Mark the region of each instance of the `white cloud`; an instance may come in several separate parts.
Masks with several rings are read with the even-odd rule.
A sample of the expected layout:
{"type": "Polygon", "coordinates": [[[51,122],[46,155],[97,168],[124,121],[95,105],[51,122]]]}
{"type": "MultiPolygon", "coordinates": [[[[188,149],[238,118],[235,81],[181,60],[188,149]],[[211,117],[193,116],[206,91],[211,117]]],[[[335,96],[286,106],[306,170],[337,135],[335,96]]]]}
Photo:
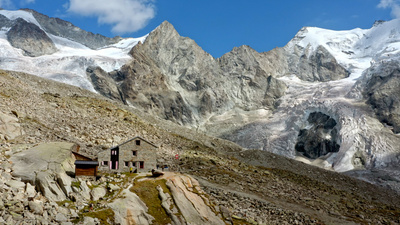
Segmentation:
{"type": "Polygon", "coordinates": [[[395,18],[400,18],[400,0],[381,0],[379,4],[378,3],[378,8],[390,8],[391,10],[391,16],[395,18]]]}
{"type": "Polygon", "coordinates": [[[153,0],[82,0],[70,0],[68,11],[74,13],[85,16],[94,16],[98,18],[98,22],[102,24],[108,24],[112,25],[112,32],[119,34],[134,32],[146,26],[151,19],[155,17],[155,7],[153,4],[153,0]]]}

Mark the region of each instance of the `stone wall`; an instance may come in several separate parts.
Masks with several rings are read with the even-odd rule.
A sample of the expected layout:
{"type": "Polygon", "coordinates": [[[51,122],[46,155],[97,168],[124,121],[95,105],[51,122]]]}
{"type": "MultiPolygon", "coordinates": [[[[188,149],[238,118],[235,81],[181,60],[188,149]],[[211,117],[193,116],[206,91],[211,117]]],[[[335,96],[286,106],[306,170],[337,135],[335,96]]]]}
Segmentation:
{"type": "Polygon", "coordinates": [[[157,147],[143,139],[139,137],[136,137],[122,144],[111,149],[106,150],[99,153],[98,158],[99,164],[100,162],[99,170],[104,171],[109,171],[128,172],[131,167],[138,172],[146,172],[150,171],[156,167],[157,156],[156,155],[157,147]],[[110,170],[111,158],[111,151],[118,148],[118,169],[114,170],[110,170]],[[108,161],[108,165],[103,165],[102,161],[108,161]],[[140,162],[143,162],[143,168],[140,168],[140,162]],[[128,165],[125,165],[127,161],[128,165]],[[135,152],[135,154],[132,153],[135,152]]]}

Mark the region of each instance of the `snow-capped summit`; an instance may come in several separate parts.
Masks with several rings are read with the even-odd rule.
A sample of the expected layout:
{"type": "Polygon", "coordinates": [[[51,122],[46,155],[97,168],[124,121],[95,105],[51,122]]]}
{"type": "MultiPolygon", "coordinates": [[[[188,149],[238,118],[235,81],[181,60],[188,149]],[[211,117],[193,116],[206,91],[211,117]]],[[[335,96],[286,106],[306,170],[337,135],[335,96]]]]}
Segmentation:
{"type": "Polygon", "coordinates": [[[396,19],[391,21],[381,21],[377,22],[369,29],[363,29],[357,28],[352,30],[342,31],[336,31],[313,27],[305,27],[300,30],[293,39],[284,47],[292,52],[295,46],[299,46],[307,50],[308,54],[312,53],[320,46],[322,46],[331,53],[338,62],[340,64],[352,73],[351,78],[357,78],[361,75],[363,71],[370,67],[371,63],[383,60],[396,58],[399,57],[400,43],[400,19],[396,19]]]}
{"type": "Polygon", "coordinates": [[[89,66],[99,66],[106,71],[110,71],[118,69],[132,58],[127,54],[139,41],[143,42],[147,36],[139,38],[109,38],[84,31],[63,20],[48,17],[32,10],[20,10],[14,11],[4,10],[0,10],[0,56],[1,60],[0,65],[1,69],[20,71],[78,86],[92,91],[96,91],[91,83],[86,76],[86,68],[89,66]]]}

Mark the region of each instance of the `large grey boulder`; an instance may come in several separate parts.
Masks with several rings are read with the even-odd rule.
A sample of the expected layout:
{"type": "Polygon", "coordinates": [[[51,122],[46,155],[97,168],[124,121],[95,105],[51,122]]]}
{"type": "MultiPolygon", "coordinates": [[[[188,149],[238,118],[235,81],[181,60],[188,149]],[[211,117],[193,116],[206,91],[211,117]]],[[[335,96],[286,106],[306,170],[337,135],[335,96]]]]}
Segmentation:
{"type": "Polygon", "coordinates": [[[35,181],[36,185],[43,195],[50,199],[54,201],[62,201],[66,199],[66,196],[61,187],[61,186],[57,183],[56,178],[52,171],[41,171],[36,173],[36,176],[35,181]]]}
{"type": "Polygon", "coordinates": [[[10,140],[14,139],[19,136],[24,134],[24,132],[22,128],[19,123],[17,118],[13,116],[5,114],[1,112],[0,113],[0,140],[10,140]]]}
{"type": "Polygon", "coordinates": [[[109,207],[114,211],[115,215],[115,223],[123,225],[134,224],[139,224],[146,225],[151,224],[154,219],[152,216],[147,213],[148,209],[144,202],[140,200],[140,199],[136,194],[129,191],[129,189],[126,189],[121,192],[121,194],[125,198],[119,198],[108,204],[109,207]]]}
{"type": "Polygon", "coordinates": [[[42,215],[44,210],[43,203],[39,201],[29,201],[28,206],[29,204],[29,209],[34,213],[40,215],[42,215]]]}
{"type": "Polygon", "coordinates": [[[177,175],[168,179],[166,183],[167,187],[170,189],[174,202],[178,208],[187,224],[207,224],[212,225],[225,224],[225,222],[219,217],[215,214],[216,210],[212,208],[204,199],[207,199],[205,194],[199,185],[198,181],[189,176],[185,175],[177,175]]]}
{"type": "Polygon", "coordinates": [[[55,142],[51,143],[46,143],[18,153],[11,156],[10,161],[12,161],[12,175],[16,177],[20,177],[24,182],[28,182],[35,185],[37,189],[41,191],[43,195],[52,200],[57,201],[61,201],[66,199],[66,194],[70,189],[70,182],[67,173],[74,173],[74,160],[71,150],[76,150],[77,146],[76,144],[63,142],[55,142]]]}
{"type": "Polygon", "coordinates": [[[93,201],[97,201],[102,198],[106,195],[107,191],[104,187],[95,187],[97,188],[93,188],[90,193],[91,197],[91,198],[93,201]]]}
{"type": "Polygon", "coordinates": [[[13,47],[18,48],[23,50],[25,55],[33,57],[41,56],[42,55],[51,54],[57,51],[55,45],[52,40],[48,37],[46,33],[36,25],[19,18],[16,21],[15,25],[9,30],[7,34],[7,38],[10,43],[13,47]]]}

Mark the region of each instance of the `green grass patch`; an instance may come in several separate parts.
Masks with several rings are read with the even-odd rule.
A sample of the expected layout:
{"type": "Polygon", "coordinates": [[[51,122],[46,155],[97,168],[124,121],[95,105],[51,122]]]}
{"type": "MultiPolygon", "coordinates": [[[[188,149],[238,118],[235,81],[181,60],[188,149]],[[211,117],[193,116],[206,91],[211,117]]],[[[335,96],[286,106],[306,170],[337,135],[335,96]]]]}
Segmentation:
{"type": "Polygon", "coordinates": [[[72,187],[80,188],[81,183],[79,182],[81,181],[72,181],[71,184],[72,187]]]}
{"type": "Polygon", "coordinates": [[[233,216],[232,219],[233,224],[236,225],[252,225],[254,224],[247,221],[243,218],[237,217],[238,216],[233,216]]]}
{"type": "Polygon", "coordinates": [[[99,219],[101,225],[108,225],[115,224],[115,215],[113,210],[111,209],[103,209],[105,210],[101,210],[92,212],[83,213],[79,219],[72,221],[75,224],[81,221],[85,217],[90,217],[99,219]]]}
{"type": "Polygon", "coordinates": [[[71,207],[75,208],[74,204],[73,206],[74,202],[70,200],[63,200],[65,201],[61,201],[55,202],[59,205],[57,206],[64,206],[66,202],[67,203],[69,204],[68,208],[73,208],[71,207]]]}
{"type": "Polygon", "coordinates": [[[166,179],[160,179],[156,180],[154,179],[150,179],[142,181],[135,182],[133,186],[130,190],[138,195],[141,200],[147,205],[148,209],[148,213],[154,217],[155,219],[152,224],[159,225],[166,224],[170,224],[171,220],[170,218],[162,207],[160,198],[158,196],[158,190],[155,188],[159,185],[161,186],[164,192],[171,194],[169,190],[166,185],[166,179]]]}

